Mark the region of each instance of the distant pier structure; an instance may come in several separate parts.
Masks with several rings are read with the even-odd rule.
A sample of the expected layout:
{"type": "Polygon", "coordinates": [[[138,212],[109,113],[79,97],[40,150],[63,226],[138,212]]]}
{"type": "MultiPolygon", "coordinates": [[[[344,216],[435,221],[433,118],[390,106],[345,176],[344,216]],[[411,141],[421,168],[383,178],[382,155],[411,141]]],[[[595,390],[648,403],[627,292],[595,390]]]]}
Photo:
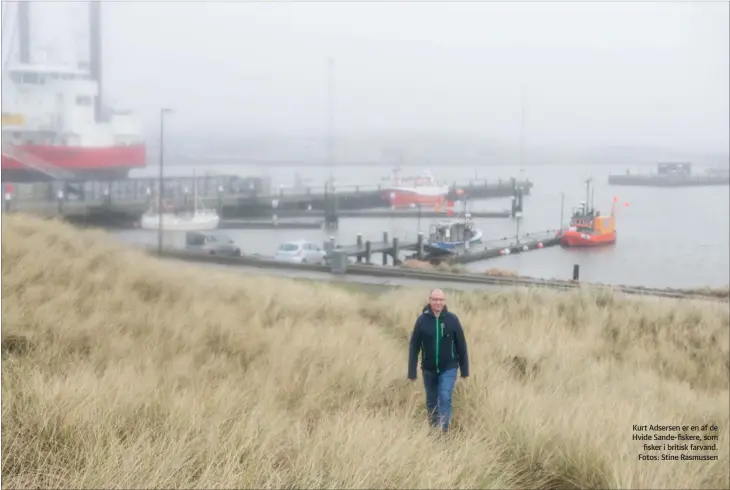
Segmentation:
{"type": "Polygon", "coordinates": [[[708,186],[730,185],[730,172],[710,169],[701,174],[693,174],[691,162],[665,162],[658,163],[656,173],[650,174],[633,174],[627,169],[625,174],[610,174],[608,180],[609,185],[626,186],[671,187],[708,186]]]}

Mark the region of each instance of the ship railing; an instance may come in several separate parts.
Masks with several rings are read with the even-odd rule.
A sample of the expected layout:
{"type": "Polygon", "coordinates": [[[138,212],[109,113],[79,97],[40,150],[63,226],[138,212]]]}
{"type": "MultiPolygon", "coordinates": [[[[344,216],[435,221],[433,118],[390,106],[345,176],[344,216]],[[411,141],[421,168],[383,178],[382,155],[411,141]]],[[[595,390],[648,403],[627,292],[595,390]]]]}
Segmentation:
{"type": "Polygon", "coordinates": [[[277,186],[272,186],[268,194],[273,197],[278,196],[282,197],[295,196],[301,196],[313,194],[323,194],[326,190],[335,194],[348,194],[362,192],[376,192],[387,188],[382,184],[367,184],[363,185],[357,184],[353,184],[339,185],[335,183],[334,186],[320,185],[287,186],[283,185],[277,186]]]}
{"type": "Polygon", "coordinates": [[[74,173],[68,171],[58,167],[47,161],[28,152],[22,150],[13,144],[7,143],[2,143],[2,154],[17,161],[23,165],[46,175],[57,180],[76,180],[77,178],[74,173]]]}

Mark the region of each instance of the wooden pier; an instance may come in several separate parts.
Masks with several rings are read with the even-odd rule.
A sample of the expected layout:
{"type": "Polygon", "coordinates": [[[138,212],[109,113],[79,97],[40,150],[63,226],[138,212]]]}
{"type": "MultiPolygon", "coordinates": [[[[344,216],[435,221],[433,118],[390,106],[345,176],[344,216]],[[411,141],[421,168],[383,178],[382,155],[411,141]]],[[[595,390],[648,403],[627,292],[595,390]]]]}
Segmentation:
{"type": "Polygon", "coordinates": [[[413,251],[413,255],[407,258],[426,261],[433,263],[445,262],[455,264],[463,264],[485,260],[506,255],[515,254],[552,247],[558,245],[560,241],[555,230],[547,230],[543,232],[531,233],[513,237],[505,237],[484,242],[480,245],[476,245],[467,250],[457,249],[452,252],[440,250],[438,254],[430,252],[424,233],[418,233],[416,241],[402,241],[397,237],[389,238],[388,232],[383,232],[382,240],[376,241],[364,240],[361,234],[357,235],[355,245],[338,245],[334,237],[330,237],[329,241],[324,243],[324,248],[331,259],[335,253],[348,258],[355,258],[356,263],[372,264],[372,256],[378,254],[382,255],[382,265],[398,265],[402,263],[400,252],[413,251]]]}
{"type": "Polygon", "coordinates": [[[401,251],[415,250],[418,255],[423,256],[424,244],[424,237],[422,233],[418,233],[418,238],[416,242],[401,242],[398,237],[389,238],[388,232],[383,232],[382,240],[374,242],[369,240],[363,241],[362,234],[358,234],[356,240],[356,244],[343,246],[337,244],[334,237],[330,237],[330,240],[324,244],[324,247],[330,257],[336,252],[347,258],[355,258],[357,263],[361,263],[372,264],[372,254],[381,254],[383,267],[387,265],[389,256],[393,265],[397,265],[401,263],[399,256],[401,251]]]}

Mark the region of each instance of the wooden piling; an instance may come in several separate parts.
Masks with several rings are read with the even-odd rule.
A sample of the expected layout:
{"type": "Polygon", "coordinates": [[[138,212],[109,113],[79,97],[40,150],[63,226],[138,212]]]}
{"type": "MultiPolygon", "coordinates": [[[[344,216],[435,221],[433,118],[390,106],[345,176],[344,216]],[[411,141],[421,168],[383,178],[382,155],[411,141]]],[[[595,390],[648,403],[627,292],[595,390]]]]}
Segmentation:
{"type": "Polygon", "coordinates": [[[418,232],[417,245],[417,257],[418,261],[423,260],[424,252],[424,236],[422,232],[418,232]]]}
{"type": "MultiPolygon", "coordinates": [[[[389,252],[385,251],[382,254],[382,265],[387,267],[388,263],[388,253],[389,252]]],[[[384,230],[383,235],[383,243],[385,244],[389,243],[388,237],[389,239],[388,232],[384,230]]]]}
{"type": "MultiPolygon", "coordinates": [[[[362,234],[358,232],[357,239],[357,246],[358,250],[361,250],[363,246],[363,241],[362,234]]],[[[358,254],[356,258],[357,263],[361,263],[362,261],[362,255],[358,254]]]]}
{"type": "Polygon", "coordinates": [[[578,281],[579,279],[579,264],[574,264],[573,269],[573,279],[574,281],[578,281]]]}
{"type": "Polygon", "coordinates": [[[365,257],[366,263],[370,264],[371,262],[371,254],[372,256],[371,249],[372,245],[370,240],[369,240],[365,242],[365,257]]]}
{"type": "Polygon", "coordinates": [[[391,250],[392,257],[393,259],[393,266],[397,266],[399,261],[399,240],[397,237],[393,237],[393,246],[391,250]]]}

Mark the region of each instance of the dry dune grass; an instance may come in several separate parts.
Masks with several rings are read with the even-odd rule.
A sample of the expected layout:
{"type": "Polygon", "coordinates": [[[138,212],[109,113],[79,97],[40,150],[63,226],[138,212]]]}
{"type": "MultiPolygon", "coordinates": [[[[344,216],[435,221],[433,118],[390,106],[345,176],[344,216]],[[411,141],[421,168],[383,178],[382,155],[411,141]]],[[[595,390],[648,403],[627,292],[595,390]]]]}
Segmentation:
{"type": "Polygon", "coordinates": [[[728,488],[728,305],[656,299],[630,299],[608,293],[562,293],[526,290],[449,295],[450,307],[460,315],[470,344],[472,378],[456,383],[454,429],[445,440],[434,437],[425,426],[422,384],[406,382],[407,339],[426,292],[406,289],[387,296],[370,296],[323,285],[246,276],[156,260],[111,242],[101,232],[77,231],[63,224],[8,215],[2,220],[2,478],[7,487],[388,488],[728,488]],[[633,424],[707,424],[719,425],[718,461],[638,461],[642,443],[631,440],[633,424]]]}

